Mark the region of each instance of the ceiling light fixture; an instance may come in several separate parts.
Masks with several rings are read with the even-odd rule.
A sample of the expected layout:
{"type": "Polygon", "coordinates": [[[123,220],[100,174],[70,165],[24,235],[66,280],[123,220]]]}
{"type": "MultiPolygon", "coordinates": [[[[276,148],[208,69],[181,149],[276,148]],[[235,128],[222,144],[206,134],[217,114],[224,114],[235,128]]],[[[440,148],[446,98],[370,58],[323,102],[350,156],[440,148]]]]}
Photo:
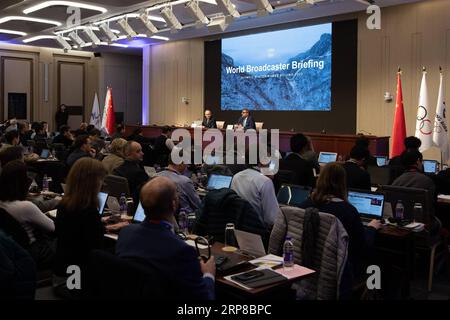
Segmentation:
{"type": "Polygon", "coordinates": [[[101,41],[94,32],[94,31],[90,29],[92,28],[88,28],[82,31],[91,39],[93,44],[92,46],[94,47],[98,46],[101,42],[101,41]]]}
{"type": "Polygon", "coordinates": [[[168,7],[163,8],[160,12],[166,22],[169,26],[171,30],[172,33],[174,33],[182,29],[182,25],[175,15],[172,10],[172,8],[167,6],[168,7]]]}
{"type": "Polygon", "coordinates": [[[43,2],[28,8],[24,10],[23,11],[24,14],[27,14],[41,10],[49,7],[58,6],[74,7],[84,9],[96,11],[98,11],[102,13],[106,13],[108,10],[102,7],[93,5],[86,4],[78,2],[68,1],[47,1],[43,2]]]}
{"type": "Polygon", "coordinates": [[[76,30],[84,30],[89,29],[95,31],[99,31],[101,30],[97,27],[91,26],[79,26],[75,27],[65,30],[55,32],[57,35],[69,33],[76,30]]]}
{"type": "Polygon", "coordinates": [[[0,24],[2,24],[11,21],[26,21],[40,23],[47,24],[51,24],[56,26],[60,26],[63,24],[57,21],[45,19],[35,18],[23,16],[5,16],[7,17],[0,18],[0,24]]]}
{"type": "Polygon", "coordinates": [[[69,35],[70,38],[80,46],[83,47],[85,45],[85,41],[74,31],[72,31],[69,35]]]}
{"type": "Polygon", "coordinates": [[[144,12],[139,15],[139,18],[146,27],[148,29],[149,33],[148,35],[149,37],[159,32],[159,31],[156,27],[150,20],[145,12],[144,12]]]}
{"type": "Polygon", "coordinates": [[[106,34],[109,39],[110,43],[111,42],[118,40],[118,38],[114,32],[114,31],[110,29],[107,23],[104,23],[99,26],[102,31],[106,34]]]}
{"type": "Polygon", "coordinates": [[[67,53],[67,51],[72,49],[72,46],[67,42],[65,38],[61,36],[57,36],[56,39],[63,48],[65,53],[66,51],[67,53]]]}
{"type": "Polygon", "coordinates": [[[204,13],[199,6],[199,1],[195,0],[190,0],[185,6],[193,17],[197,19],[196,23],[196,27],[199,28],[209,23],[209,19],[204,13]]]}
{"type": "MultiPolygon", "coordinates": [[[[126,18],[138,18],[140,14],[136,13],[132,13],[130,14],[122,15],[114,17],[104,20],[98,22],[94,22],[94,25],[99,25],[108,22],[113,22],[126,18]]],[[[148,19],[150,20],[162,22],[164,22],[166,21],[162,18],[157,16],[149,15],[148,14],[148,19]]]]}
{"type": "Polygon", "coordinates": [[[22,36],[26,36],[27,34],[27,33],[19,31],[3,29],[0,29],[0,33],[5,34],[9,34],[22,36]]]}
{"type": "Polygon", "coordinates": [[[137,36],[137,34],[128,23],[126,19],[124,18],[121,19],[117,21],[117,22],[127,34],[128,36],[126,37],[130,40],[135,37],[137,36]]]}
{"type": "Polygon", "coordinates": [[[221,7],[225,14],[232,16],[234,18],[238,18],[240,17],[240,13],[238,11],[235,7],[235,5],[230,1],[232,0],[216,0],[218,1],[218,5],[221,7]]]}
{"type": "Polygon", "coordinates": [[[257,6],[257,15],[260,16],[265,16],[273,12],[274,9],[268,0],[255,0],[255,2],[257,6]]]}
{"type": "Polygon", "coordinates": [[[212,19],[210,23],[207,26],[208,30],[213,33],[217,33],[225,31],[229,24],[228,23],[225,17],[219,17],[221,18],[212,19]]]}

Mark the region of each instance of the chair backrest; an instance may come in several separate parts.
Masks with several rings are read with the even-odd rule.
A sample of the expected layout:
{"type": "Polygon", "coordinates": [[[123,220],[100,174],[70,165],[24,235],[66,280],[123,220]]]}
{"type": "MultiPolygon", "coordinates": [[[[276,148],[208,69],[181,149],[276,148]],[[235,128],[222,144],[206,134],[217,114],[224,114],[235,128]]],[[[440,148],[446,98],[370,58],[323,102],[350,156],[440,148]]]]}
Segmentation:
{"type": "Polygon", "coordinates": [[[398,199],[402,201],[404,208],[404,218],[407,219],[415,220],[422,223],[428,224],[431,222],[431,218],[434,214],[434,209],[432,203],[432,197],[428,190],[415,188],[386,185],[381,186],[381,192],[385,193],[385,201],[390,204],[393,215],[395,213],[395,209],[398,199]],[[422,204],[422,216],[418,216],[414,212],[413,208],[415,203],[419,203],[422,204]]]}
{"type": "Polygon", "coordinates": [[[30,245],[30,241],[28,235],[25,230],[20,223],[16,220],[5,210],[0,208],[0,228],[8,235],[13,238],[14,241],[21,246],[26,249],[28,249],[30,245]]]}
{"type": "Polygon", "coordinates": [[[95,250],[91,253],[86,285],[88,297],[95,299],[129,299],[133,298],[140,299],[155,299],[160,300],[167,299],[171,299],[174,293],[170,293],[170,283],[169,279],[165,279],[155,268],[150,265],[140,261],[120,258],[108,252],[99,250],[95,250]]]}
{"type": "Polygon", "coordinates": [[[295,285],[297,290],[297,296],[303,298],[324,300],[338,299],[340,291],[346,264],[347,264],[348,240],[348,235],[340,221],[334,216],[330,214],[319,212],[320,221],[317,235],[305,235],[305,218],[307,210],[289,206],[280,206],[282,213],[277,217],[270,237],[269,248],[269,253],[278,255],[282,255],[283,251],[283,244],[287,235],[291,236],[294,246],[294,262],[302,266],[304,261],[303,252],[303,238],[315,240],[314,254],[310,255],[313,259],[311,268],[317,271],[315,275],[306,279],[295,285]]]}
{"type": "Polygon", "coordinates": [[[274,177],[273,181],[274,181],[275,192],[278,193],[282,185],[287,184],[295,184],[295,180],[296,176],[295,172],[290,170],[282,170],[280,169],[274,177]]]}
{"type": "Polygon", "coordinates": [[[259,130],[263,128],[264,122],[255,122],[256,131],[257,130],[259,130]]]}
{"type": "Polygon", "coordinates": [[[127,197],[130,196],[130,192],[128,182],[128,180],[124,177],[113,175],[109,175],[105,178],[102,190],[109,194],[109,195],[117,198],[121,198],[120,197],[123,192],[127,197]]]}
{"type": "Polygon", "coordinates": [[[369,174],[371,179],[371,183],[373,186],[377,186],[386,185],[391,183],[391,168],[386,166],[384,167],[372,166],[368,166],[367,171],[369,174]]]}
{"type": "Polygon", "coordinates": [[[225,121],[216,121],[216,125],[218,129],[223,129],[225,124],[225,121]]]}
{"type": "Polygon", "coordinates": [[[35,140],[27,140],[27,145],[33,147],[37,146],[36,145],[36,144],[35,140]]]}

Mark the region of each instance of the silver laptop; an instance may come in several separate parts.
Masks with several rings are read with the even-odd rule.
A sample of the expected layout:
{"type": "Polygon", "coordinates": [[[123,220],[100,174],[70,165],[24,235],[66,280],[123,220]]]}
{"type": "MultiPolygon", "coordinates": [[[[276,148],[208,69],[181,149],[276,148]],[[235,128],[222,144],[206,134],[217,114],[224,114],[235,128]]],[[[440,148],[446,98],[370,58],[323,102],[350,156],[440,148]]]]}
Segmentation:
{"type": "Polygon", "coordinates": [[[261,236],[257,234],[250,233],[243,231],[235,229],[235,237],[239,246],[240,250],[245,253],[249,254],[257,258],[261,257],[266,255],[266,253],[261,236]]]}

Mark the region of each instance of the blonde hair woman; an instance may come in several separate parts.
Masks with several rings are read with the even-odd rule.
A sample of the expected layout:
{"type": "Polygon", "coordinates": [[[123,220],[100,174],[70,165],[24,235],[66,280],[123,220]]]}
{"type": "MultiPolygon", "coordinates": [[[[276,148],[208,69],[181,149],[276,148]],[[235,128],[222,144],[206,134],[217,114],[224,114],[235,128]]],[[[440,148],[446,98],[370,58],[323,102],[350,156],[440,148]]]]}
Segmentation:
{"type": "Polygon", "coordinates": [[[110,154],[103,159],[102,162],[104,166],[108,173],[110,175],[113,171],[124,163],[125,153],[125,148],[127,144],[127,140],[120,138],[118,138],[113,140],[110,146],[110,154]]]}

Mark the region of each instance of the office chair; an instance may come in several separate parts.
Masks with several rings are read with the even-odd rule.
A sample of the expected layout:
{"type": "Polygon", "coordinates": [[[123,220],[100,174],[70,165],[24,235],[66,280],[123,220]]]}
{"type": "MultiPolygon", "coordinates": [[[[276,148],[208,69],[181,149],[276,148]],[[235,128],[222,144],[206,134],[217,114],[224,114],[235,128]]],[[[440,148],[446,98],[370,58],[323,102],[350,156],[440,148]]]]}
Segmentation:
{"type": "Polygon", "coordinates": [[[128,197],[130,196],[130,192],[129,188],[128,181],[126,178],[119,176],[113,175],[109,175],[105,178],[102,190],[110,195],[119,199],[122,193],[124,193],[128,197]]]}

